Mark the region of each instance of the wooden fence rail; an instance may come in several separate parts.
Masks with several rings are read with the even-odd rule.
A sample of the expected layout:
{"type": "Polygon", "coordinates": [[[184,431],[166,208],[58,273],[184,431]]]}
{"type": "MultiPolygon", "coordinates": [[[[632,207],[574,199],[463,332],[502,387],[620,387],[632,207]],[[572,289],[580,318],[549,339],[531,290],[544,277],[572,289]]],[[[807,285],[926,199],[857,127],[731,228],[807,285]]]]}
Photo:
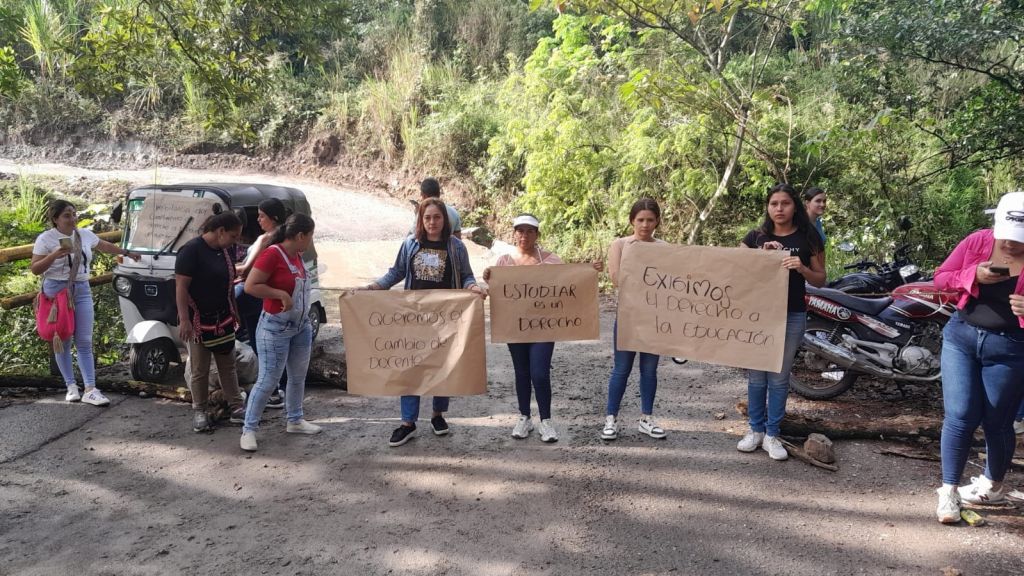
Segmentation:
{"type": "MultiPolygon", "coordinates": [[[[0,264],[30,258],[32,254],[33,244],[19,246],[6,248],[0,248],[0,264]]],[[[120,230],[97,234],[98,238],[112,242],[120,241],[122,234],[120,230]]]]}
{"type": "MultiPolygon", "coordinates": [[[[0,249],[0,264],[30,258],[32,254],[33,244],[0,249]]],[[[31,304],[38,292],[33,292],[0,299],[0,307],[4,310],[8,310],[31,304]]],[[[90,286],[96,286],[112,282],[113,278],[113,273],[100,274],[89,279],[90,286]]],[[[99,233],[98,238],[112,242],[118,242],[121,238],[121,230],[99,233]]]]}

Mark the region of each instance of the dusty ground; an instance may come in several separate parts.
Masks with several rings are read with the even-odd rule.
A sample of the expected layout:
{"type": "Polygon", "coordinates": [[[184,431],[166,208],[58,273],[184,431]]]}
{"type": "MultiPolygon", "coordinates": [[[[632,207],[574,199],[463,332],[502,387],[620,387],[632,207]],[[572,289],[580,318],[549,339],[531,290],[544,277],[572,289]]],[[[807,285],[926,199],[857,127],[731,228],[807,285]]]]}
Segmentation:
{"type": "MultiPolygon", "coordinates": [[[[602,342],[558,344],[553,363],[554,413],[561,440],[555,445],[509,437],[516,413],[511,364],[505,346],[488,346],[488,394],[452,401],[450,437],[435,438],[424,421],[417,439],[397,449],[385,443],[398,418],[397,400],[355,397],[327,385],[308,390],[306,415],[324,426],[325,433],[310,438],[285,435],[280,411],[268,411],[260,436],[260,451],[249,456],[238,449],[238,428],[222,427],[211,435],[192,434],[187,405],[171,401],[115,395],[109,408],[65,404],[57,394],[4,396],[0,401],[0,575],[213,574],[722,574],[937,574],[951,566],[970,574],[1014,574],[1024,570],[1019,508],[984,509],[988,527],[940,526],[933,517],[939,463],[881,456],[882,441],[836,442],[840,471],[833,474],[795,461],[771,462],[764,453],[740,454],[734,446],[745,426],[732,407],[746,393],[743,373],[729,368],[662,361],[656,413],[670,435],[661,442],[640,436],[635,427],[639,406],[635,375],[621,413],[629,427],[621,439],[607,444],[598,439],[611,363],[611,310],[602,311],[602,342]]],[[[373,276],[392,260],[408,212],[396,201],[390,217],[396,225],[380,238],[352,238],[367,244],[328,244],[328,279],[338,288],[373,276]]],[[[886,400],[885,389],[867,386],[840,405],[851,411],[886,400]]],[[[934,409],[933,395],[921,389],[908,400],[887,400],[894,411],[934,409]]],[[[336,353],[340,338],[338,325],[325,327],[326,354],[336,353]]],[[[319,202],[334,203],[340,218],[347,213],[340,194],[326,188],[319,202]]],[[[814,409],[823,404],[794,400],[793,409],[814,409]]],[[[1007,479],[1020,485],[1020,469],[1007,479]]]]}

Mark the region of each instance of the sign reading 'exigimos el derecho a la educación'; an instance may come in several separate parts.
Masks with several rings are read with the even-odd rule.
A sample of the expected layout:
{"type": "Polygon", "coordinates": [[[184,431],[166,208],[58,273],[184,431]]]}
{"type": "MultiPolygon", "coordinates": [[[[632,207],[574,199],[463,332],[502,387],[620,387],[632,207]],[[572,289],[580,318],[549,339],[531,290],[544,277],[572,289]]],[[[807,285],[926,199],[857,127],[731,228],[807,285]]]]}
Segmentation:
{"type": "Polygon", "coordinates": [[[776,372],[781,370],[785,336],[789,271],[782,267],[783,252],[721,247],[686,246],[637,242],[626,246],[620,270],[617,339],[619,349],[675,356],[729,366],[776,372]]]}
{"type": "Polygon", "coordinates": [[[598,296],[597,273],[590,264],[556,264],[533,266],[498,266],[491,268],[489,287],[491,318],[491,341],[495,343],[517,343],[595,340],[599,338],[598,296]]]}

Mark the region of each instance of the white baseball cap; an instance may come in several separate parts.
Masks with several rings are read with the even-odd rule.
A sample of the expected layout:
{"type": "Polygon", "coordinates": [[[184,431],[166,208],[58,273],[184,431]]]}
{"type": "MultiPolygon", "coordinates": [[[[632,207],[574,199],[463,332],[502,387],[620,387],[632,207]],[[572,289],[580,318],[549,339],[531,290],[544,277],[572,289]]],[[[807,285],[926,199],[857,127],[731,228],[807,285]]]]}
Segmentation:
{"type": "Polygon", "coordinates": [[[1024,192],[1009,192],[1001,197],[995,213],[995,222],[993,230],[995,239],[1008,240],[1024,243],[1024,192]]]}
{"type": "Polygon", "coordinates": [[[514,229],[522,225],[528,225],[533,227],[539,230],[540,226],[538,219],[534,216],[530,214],[520,214],[514,218],[513,223],[513,227],[514,229]]]}

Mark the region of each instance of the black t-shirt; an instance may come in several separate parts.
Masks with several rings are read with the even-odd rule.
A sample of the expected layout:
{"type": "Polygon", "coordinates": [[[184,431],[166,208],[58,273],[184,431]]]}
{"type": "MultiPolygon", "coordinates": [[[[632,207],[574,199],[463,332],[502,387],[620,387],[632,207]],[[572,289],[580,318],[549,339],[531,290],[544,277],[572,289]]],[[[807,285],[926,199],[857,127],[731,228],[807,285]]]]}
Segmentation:
{"type": "Polygon", "coordinates": [[[413,255],[412,270],[413,277],[412,290],[429,289],[450,289],[453,285],[453,268],[450,255],[447,249],[447,242],[439,241],[435,242],[429,241],[422,241],[419,250],[413,255]]]}
{"type": "Polygon", "coordinates": [[[200,235],[186,243],[177,253],[174,273],[191,277],[189,295],[195,303],[204,322],[211,318],[222,318],[231,312],[228,297],[229,284],[233,277],[229,272],[223,250],[211,248],[200,235]]]}
{"type": "MultiPolygon", "coordinates": [[[[794,255],[798,256],[805,266],[809,266],[812,254],[812,247],[807,238],[807,234],[798,230],[786,236],[780,236],[765,233],[758,229],[750,231],[743,239],[742,243],[751,248],[759,248],[768,241],[775,241],[781,243],[794,255]]],[[[805,299],[805,278],[798,272],[790,269],[790,274],[787,304],[787,313],[806,312],[805,299]]],[[[815,249],[820,251],[822,247],[816,244],[815,249]]]]}
{"type": "Polygon", "coordinates": [[[977,298],[970,298],[965,306],[959,313],[962,319],[969,324],[976,327],[993,331],[1001,332],[1024,333],[1024,328],[1020,327],[1018,318],[1012,311],[1009,301],[1009,296],[1014,293],[1018,280],[1017,276],[992,284],[979,284],[979,294],[977,298]]]}

